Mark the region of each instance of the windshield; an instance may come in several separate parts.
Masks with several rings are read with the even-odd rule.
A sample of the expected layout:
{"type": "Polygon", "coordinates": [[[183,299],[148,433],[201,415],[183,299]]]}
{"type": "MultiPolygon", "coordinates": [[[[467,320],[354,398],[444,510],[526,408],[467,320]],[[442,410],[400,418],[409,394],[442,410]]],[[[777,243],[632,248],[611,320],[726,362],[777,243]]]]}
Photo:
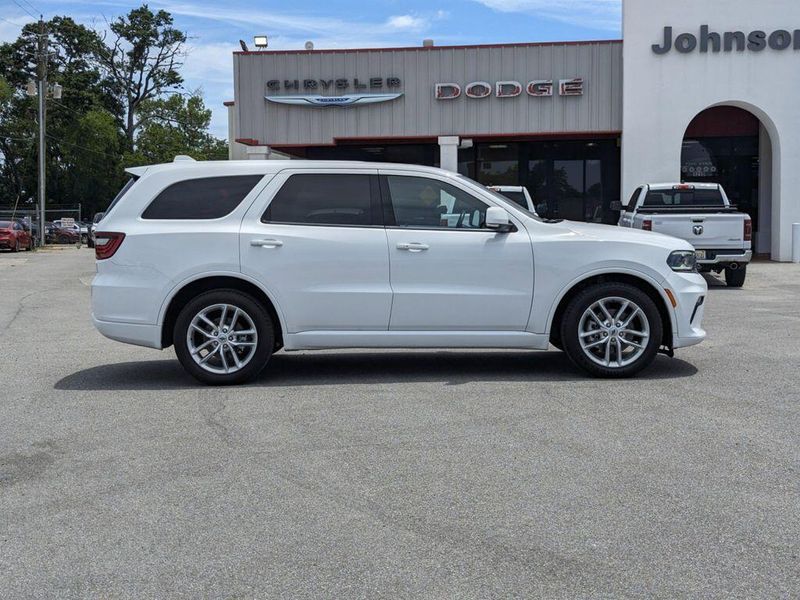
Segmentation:
{"type": "Polygon", "coordinates": [[[461,174],[458,174],[457,177],[462,180],[467,182],[472,185],[478,187],[482,190],[490,194],[494,199],[499,201],[502,205],[513,207],[514,209],[523,213],[527,216],[540,222],[544,222],[544,220],[536,214],[531,212],[524,206],[518,204],[504,195],[493,190],[477,182],[472,179],[461,174]]]}

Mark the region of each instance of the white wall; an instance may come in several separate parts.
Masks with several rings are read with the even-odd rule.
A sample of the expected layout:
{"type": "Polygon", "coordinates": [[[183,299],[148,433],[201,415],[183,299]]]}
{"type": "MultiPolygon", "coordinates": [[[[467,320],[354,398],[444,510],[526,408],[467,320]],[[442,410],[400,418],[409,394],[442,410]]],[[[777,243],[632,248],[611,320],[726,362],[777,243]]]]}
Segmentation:
{"type": "Polygon", "coordinates": [[[772,141],[772,212],[771,251],[773,259],[787,261],[791,259],[791,222],[800,222],[800,60],[800,49],[775,50],[768,47],[761,51],[701,53],[699,47],[690,53],[679,53],[675,49],[661,56],[653,52],[650,46],[662,43],[664,26],[673,26],[673,37],[685,32],[699,37],[701,25],[709,25],[711,31],[766,31],[800,29],[800,0],[625,0],[623,8],[624,64],[623,93],[622,196],[625,203],[637,185],[648,182],[679,181],[681,145],[687,124],[702,110],[718,104],[729,104],[748,109],[760,118],[772,141]]]}

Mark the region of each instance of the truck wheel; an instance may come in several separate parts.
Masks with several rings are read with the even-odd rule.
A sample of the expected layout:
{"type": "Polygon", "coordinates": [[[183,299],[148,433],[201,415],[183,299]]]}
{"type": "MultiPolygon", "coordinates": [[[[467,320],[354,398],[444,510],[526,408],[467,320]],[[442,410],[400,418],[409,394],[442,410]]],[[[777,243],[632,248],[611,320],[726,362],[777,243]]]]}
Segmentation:
{"type": "Polygon", "coordinates": [[[746,278],[746,266],[743,265],[734,270],[728,267],[725,268],[725,279],[727,287],[740,288],[743,286],[746,278]]]}
{"type": "Polygon", "coordinates": [[[632,376],[647,366],[654,360],[662,339],[662,323],[659,311],[653,300],[640,289],[630,284],[609,282],[590,286],[579,293],[571,300],[564,313],[561,325],[561,340],[564,350],[575,365],[597,377],[619,378],[632,376]]]}
{"type": "Polygon", "coordinates": [[[243,383],[256,377],[263,369],[271,356],[274,345],[274,325],[265,308],[251,296],[234,289],[221,289],[203,293],[192,300],[181,310],[176,321],[173,336],[176,354],[183,367],[200,382],[212,385],[227,385],[243,383]]]}

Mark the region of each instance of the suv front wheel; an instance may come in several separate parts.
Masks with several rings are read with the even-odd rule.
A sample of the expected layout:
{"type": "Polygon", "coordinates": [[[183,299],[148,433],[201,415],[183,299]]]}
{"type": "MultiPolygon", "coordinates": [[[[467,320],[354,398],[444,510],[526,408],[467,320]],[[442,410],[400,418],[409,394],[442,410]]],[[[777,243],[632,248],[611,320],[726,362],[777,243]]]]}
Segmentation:
{"type": "Polygon", "coordinates": [[[212,385],[226,385],[242,383],[251,380],[261,372],[270,358],[274,344],[274,327],[271,319],[264,307],[252,297],[238,290],[225,289],[204,292],[192,300],[181,310],[176,321],[173,337],[177,357],[185,369],[200,382],[212,385]]]}
{"type": "Polygon", "coordinates": [[[628,284],[610,282],[591,286],[581,291],[570,302],[564,314],[561,326],[561,339],[566,353],[576,365],[593,375],[601,377],[618,378],[632,376],[650,364],[656,355],[662,339],[662,324],[658,308],[650,297],[637,287],[628,284]]]}

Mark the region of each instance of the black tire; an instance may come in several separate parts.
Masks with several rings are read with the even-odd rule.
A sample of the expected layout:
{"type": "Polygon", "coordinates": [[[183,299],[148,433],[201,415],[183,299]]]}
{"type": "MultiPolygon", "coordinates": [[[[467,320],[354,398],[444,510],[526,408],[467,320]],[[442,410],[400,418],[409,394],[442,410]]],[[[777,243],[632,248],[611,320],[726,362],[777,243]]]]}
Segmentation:
{"type": "Polygon", "coordinates": [[[177,357],[186,371],[202,383],[210,385],[231,385],[240,384],[253,379],[263,370],[272,354],[274,346],[274,334],[275,328],[271,318],[263,305],[248,294],[232,289],[220,289],[202,293],[186,304],[180,312],[176,321],[173,333],[174,346],[177,357]],[[216,304],[227,304],[239,308],[249,315],[253,322],[257,333],[256,349],[252,357],[241,369],[232,373],[224,374],[213,373],[203,368],[193,359],[187,343],[187,336],[192,320],[201,310],[216,304]]]}
{"type": "Polygon", "coordinates": [[[724,273],[727,287],[737,288],[741,288],[744,284],[746,277],[746,266],[741,266],[734,270],[726,267],[724,273]]]}
{"type": "Polygon", "coordinates": [[[59,236],[57,239],[57,243],[62,244],[69,244],[70,242],[70,238],[66,236],[59,236]]]}
{"type": "MultiPolygon", "coordinates": [[[[662,340],[663,328],[660,313],[654,301],[642,290],[630,284],[609,282],[592,285],[578,293],[569,303],[564,313],[561,324],[561,340],[565,352],[575,365],[594,376],[608,378],[622,378],[632,376],[651,364],[657,353],[662,340]],[[632,362],[621,366],[608,366],[600,364],[591,359],[581,345],[579,335],[579,326],[585,312],[598,301],[607,298],[619,298],[635,303],[641,309],[649,329],[649,337],[639,357],[632,362]]],[[[627,352],[631,345],[623,350],[627,352]]]]}

